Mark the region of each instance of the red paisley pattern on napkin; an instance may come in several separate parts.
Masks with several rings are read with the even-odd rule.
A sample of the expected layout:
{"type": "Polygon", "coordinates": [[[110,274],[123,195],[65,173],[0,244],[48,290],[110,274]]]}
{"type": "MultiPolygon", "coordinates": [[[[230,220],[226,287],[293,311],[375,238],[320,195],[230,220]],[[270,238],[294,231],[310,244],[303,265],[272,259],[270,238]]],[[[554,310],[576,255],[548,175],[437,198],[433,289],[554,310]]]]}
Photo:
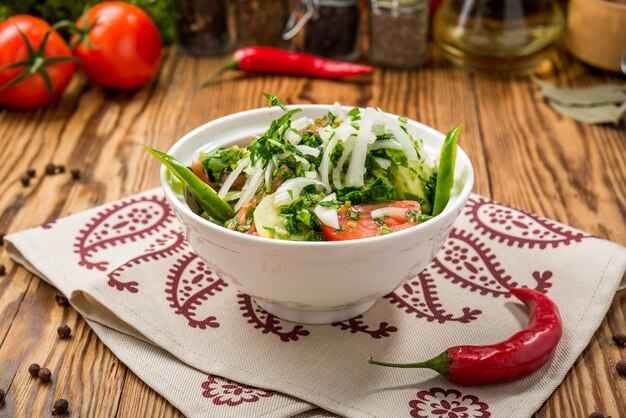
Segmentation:
{"type": "Polygon", "coordinates": [[[429,390],[424,390],[417,393],[417,399],[409,401],[410,415],[415,418],[487,418],[491,417],[488,406],[485,402],[481,402],[475,395],[464,395],[459,391],[455,389],[451,389],[447,390],[435,387],[429,390]]]}
{"type": "Polygon", "coordinates": [[[549,246],[555,248],[561,245],[568,245],[574,242],[580,242],[583,238],[592,237],[582,232],[559,225],[547,219],[503,205],[481,197],[472,196],[465,207],[465,214],[469,216],[469,220],[473,223],[478,231],[492,239],[510,246],[516,245],[520,248],[525,247],[532,248],[536,246],[543,249],[549,246]]]}
{"type": "Polygon", "coordinates": [[[516,282],[512,281],[510,276],[506,273],[486,243],[480,241],[469,232],[453,228],[440,253],[433,261],[432,266],[437,273],[457,284],[474,292],[478,292],[482,295],[490,295],[494,297],[502,296],[509,297],[508,288],[518,286],[516,282]]]}
{"type": "Polygon", "coordinates": [[[278,336],[280,341],[287,342],[297,341],[302,337],[308,336],[311,333],[301,325],[296,325],[286,329],[284,328],[289,326],[285,322],[271,314],[268,313],[255,304],[251,297],[245,294],[239,293],[237,296],[240,309],[244,318],[247,318],[247,322],[257,329],[260,329],[263,334],[272,334],[278,336]]]}
{"type": "Polygon", "coordinates": [[[153,243],[149,245],[148,249],[143,253],[135,257],[113,270],[107,274],[108,282],[109,286],[114,287],[120,291],[126,290],[132,293],[138,293],[138,282],[134,281],[123,282],[117,279],[125,270],[142,263],[161,259],[178,253],[187,246],[183,233],[179,231],[174,230],[169,233],[164,234],[153,243]]]}
{"type": "Polygon", "coordinates": [[[263,398],[267,398],[273,396],[273,392],[254,388],[221,378],[209,375],[206,381],[202,383],[202,395],[206,398],[210,398],[213,404],[218,406],[223,405],[230,407],[234,407],[246,403],[253,403],[257,402],[263,398]]]}
{"type": "Polygon", "coordinates": [[[384,337],[388,337],[393,333],[398,331],[398,328],[386,322],[379,323],[377,327],[372,328],[364,322],[363,314],[356,317],[342,322],[333,323],[332,326],[339,327],[341,330],[348,331],[353,334],[358,333],[366,334],[375,339],[379,339],[384,337]]]}
{"type": "Polygon", "coordinates": [[[438,295],[436,285],[431,272],[426,269],[421,272],[414,278],[410,280],[394,292],[386,296],[390,302],[408,314],[420,318],[425,318],[428,322],[436,321],[440,323],[451,321],[463,323],[467,323],[477,318],[481,311],[477,309],[472,309],[468,307],[462,308],[462,313],[448,313],[443,305],[438,295]]]}
{"type": "Polygon", "coordinates": [[[106,271],[110,262],[104,258],[97,260],[92,259],[101,251],[131,241],[135,241],[154,234],[164,228],[165,224],[172,220],[174,216],[164,197],[148,196],[137,199],[132,198],[123,200],[111,206],[91,219],[76,238],[75,251],[79,256],[79,265],[91,269],[95,268],[101,271],[106,271]]]}
{"type": "Polygon", "coordinates": [[[223,290],[228,284],[216,275],[213,271],[209,270],[205,263],[194,253],[188,252],[177,259],[168,276],[166,293],[170,295],[166,298],[171,302],[170,306],[175,309],[175,313],[182,315],[188,320],[189,326],[202,329],[209,327],[216,328],[220,326],[215,316],[207,316],[202,318],[199,313],[199,309],[208,298],[223,290]]]}

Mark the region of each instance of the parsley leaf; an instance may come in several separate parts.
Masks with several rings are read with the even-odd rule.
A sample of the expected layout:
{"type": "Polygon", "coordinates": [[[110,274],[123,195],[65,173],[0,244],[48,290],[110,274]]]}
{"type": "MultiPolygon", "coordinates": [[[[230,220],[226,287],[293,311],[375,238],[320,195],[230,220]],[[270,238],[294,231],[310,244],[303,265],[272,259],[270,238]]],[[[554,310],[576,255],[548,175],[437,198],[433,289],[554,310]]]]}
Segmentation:
{"type": "Polygon", "coordinates": [[[268,93],[263,93],[264,96],[268,99],[269,105],[270,108],[276,106],[280,107],[280,108],[286,112],[288,111],[288,110],[281,100],[277,97],[268,93]]]}
{"type": "Polygon", "coordinates": [[[238,164],[239,160],[243,158],[244,150],[236,146],[228,148],[219,148],[207,153],[200,153],[200,160],[204,169],[208,171],[213,181],[219,181],[223,174],[231,172],[238,164]]]}

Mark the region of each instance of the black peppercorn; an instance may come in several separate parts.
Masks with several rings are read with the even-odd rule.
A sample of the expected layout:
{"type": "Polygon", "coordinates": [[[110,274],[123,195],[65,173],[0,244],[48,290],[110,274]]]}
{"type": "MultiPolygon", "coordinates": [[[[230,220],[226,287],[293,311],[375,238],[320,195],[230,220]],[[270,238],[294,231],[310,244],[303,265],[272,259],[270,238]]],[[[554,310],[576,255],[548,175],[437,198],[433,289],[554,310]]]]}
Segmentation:
{"type": "Polygon", "coordinates": [[[24,175],[20,177],[20,181],[24,187],[28,187],[30,184],[30,179],[31,179],[28,175],[24,175]]]}
{"type": "Polygon", "coordinates": [[[4,276],[6,273],[6,266],[4,264],[0,264],[0,276],[4,276]]]}
{"type": "Polygon", "coordinates": [[[594,413],[590,414],[588,418],[605,418],[603,414],[599,412],[592,412],[594,413]]]}
{"type": "Polygon", "coordinates": [[[61,164],[56,167],[58,173],[65,173],[66,168],[65,167],[65,166],[61,164]]]}
{"type": "Polygon", "coordinates": [[[626,377],[626,361],[622,360],[620,360],[616,365],[616,369],[618,374],[622,376],[626,377]]]}
{"type": "Polygon", "coordinates": [[[616,345],[620,347],[624,347],[626,344],[626,335],[621,333],[617,333],[612,336],[612,339],[616,345]]]}
{"type": "Polygon", "coordinates": [[[4,244],[4,239],[6,235],[7,234],[1,233],[0,234],[0,246],[3,246],[4,244]]]}
{"type": "Polygon", "coordinates": [[[1,407],[4,402],[6,395],[5,391],[2,389],[0,389],[0,405],[1,407]]]}
{"type": "Polygon", "coordinates": [[[34,178],[36,175],[36,170],[33,168],[29,168],[26,173],[29,177],[34,178]]]}
{"type": "Polygon", "coordinates": [[[52,376],[51,371],[47,368],[41,368],[38,372],[38,376],[40,380],[40,381],[45,383],[50,381],[52,376]]]}
{"type": "Polygon", "coordinates": [[[71,329],[68,325],[64,324],[58,327],[57,332],[60,338],[62,338],[62,339],[70,337],[71,333],[71,329]]]}
{"type": "Polygon", "coordinates": [[[30,365],[28,369],[29,374],[34,377],[38,377],[38,374],[41,368],[39,364],[35,363],[34,363],[30,365]]]}
{"type": "Polygon", "coordinates": [[[69,306],[69,302],[67,298],[65,296],[61,295],[56,295],[55,297],[56,303],[60,306],[69,306]]]}
{"type": "Polygon", "coordinates": [[[69,410],[69,402],[65,399],[59,399],[53,403],[52,415],[67,415],[67,414],[69,410]]]}
{"type": "Polygon", "coordinates": [[[55,164],[51,163],[48,163],[45,167],[45,174],[48,175],[52,175],[56,173],[56,168],[55,164]]]}
{"type": "Polygon", "coordinates": [[[80,179],[81,173],[79,169],[77,168],[73,168],[70,170],[71,178],[75,180],[76,180],[80,179]]]}

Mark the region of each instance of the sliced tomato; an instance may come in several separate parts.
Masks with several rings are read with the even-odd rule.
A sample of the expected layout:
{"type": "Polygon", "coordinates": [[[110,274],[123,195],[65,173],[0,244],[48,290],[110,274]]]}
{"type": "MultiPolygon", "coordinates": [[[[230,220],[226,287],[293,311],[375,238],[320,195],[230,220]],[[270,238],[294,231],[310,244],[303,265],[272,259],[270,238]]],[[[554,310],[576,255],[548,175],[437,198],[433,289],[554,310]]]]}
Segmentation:
{"type": "MultiPolygon", "coordinates": [[[[371,214],[374,210],[386,207],[404,208],[407,210],[419,211],[420,207],[419,203],[415,201],[404,200],[390,203],[363,205],[355,205],[348,207],[344,206],[340,208],[338,215],[340,228],[336,229],[327,225],[323,225],[324,231],[324,236],[327,241],[337,241],[359,239],[383,235],[383,226],[373,219],[371,214]]],[[[397,214],[383,218],[382,222],[388,231],[395,232],[417,225],[417,222],[409,221],[408,215],[398,216],[397,214]]]]}

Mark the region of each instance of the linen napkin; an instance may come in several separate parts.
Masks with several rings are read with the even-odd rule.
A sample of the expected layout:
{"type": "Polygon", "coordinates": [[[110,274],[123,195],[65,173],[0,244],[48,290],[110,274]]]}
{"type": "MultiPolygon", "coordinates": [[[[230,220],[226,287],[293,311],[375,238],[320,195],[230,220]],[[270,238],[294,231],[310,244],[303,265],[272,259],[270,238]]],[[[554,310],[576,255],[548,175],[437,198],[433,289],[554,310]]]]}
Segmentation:
{"type": "Polygon", "coordinates": [[[132,371],[189,417],[284,417],[298,415],[304,417],[346,416],[351,417],[444,417],[465,414],[468,418],[497,417],[526,417],[532,415],[558,386],[601,322],[618,287],[624,285],[626,248],[563,225],[497,203],[473,194],[443,248],[429,266],[360,317],[330,325],[301,325],[278,319],[259,308],[251,298],[223,280],[192,252],[160,190],[151,191],[6,237],[11,257],[70,297],[71,303],[87,320],[99,337],[132,371]],[[368,356],[391,362],[412,362],[433,357],[452,345],[492,343],[506,338],[526,325],[527,311],[507,295],[508,287],[525,286],[545,292],[559,305],[564,325],[564,335],[552,359],[538,372],[517,382],[479,387],[458,387],[429,370],[391,369],[367,365],[368,356]]]}

